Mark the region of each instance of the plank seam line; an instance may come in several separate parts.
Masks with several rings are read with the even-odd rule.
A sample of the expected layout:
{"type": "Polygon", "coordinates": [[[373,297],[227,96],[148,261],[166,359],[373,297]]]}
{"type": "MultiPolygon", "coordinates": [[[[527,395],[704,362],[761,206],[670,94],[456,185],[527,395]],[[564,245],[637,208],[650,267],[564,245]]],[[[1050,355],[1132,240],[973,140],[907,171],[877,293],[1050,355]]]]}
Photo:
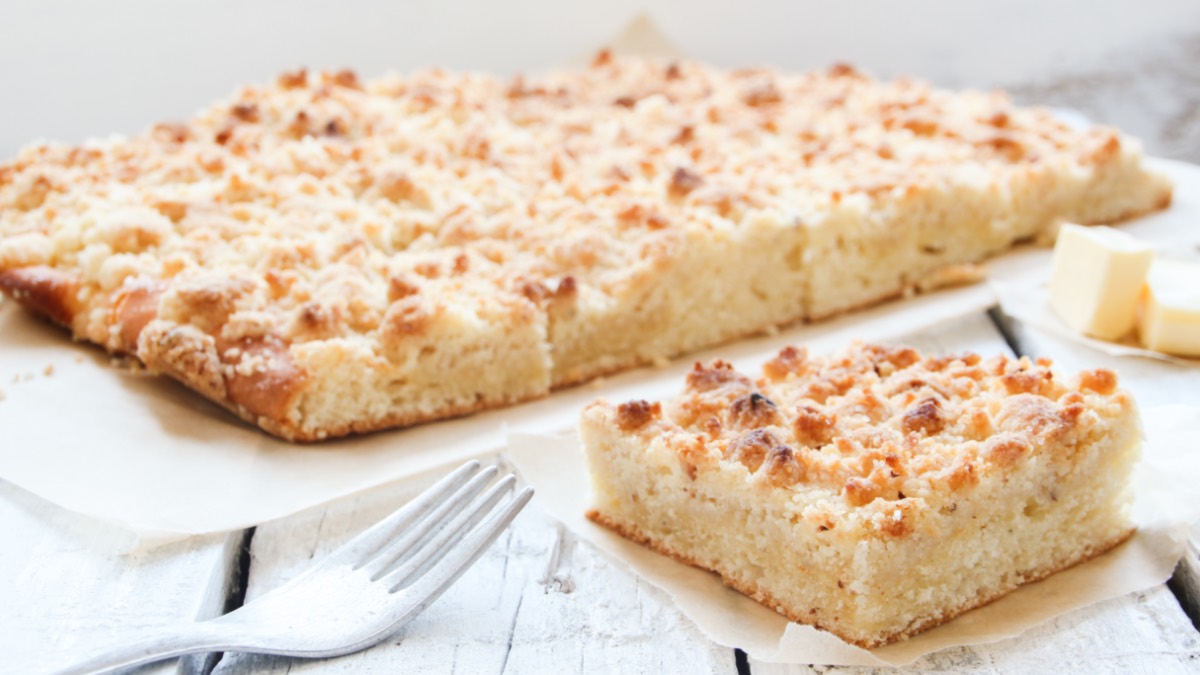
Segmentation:
{"type": "Polygon", "coordinates": [[[738,675],[751,675],[751,668],[748,661],[748,656],[743,650],[735,648],[734,652],[735,656],[735,665],[738,675]]]}
{"type": "Polygon", "coordinates": [[[507,668],[507,664],[513,647],[515,632],[521,607],[522,607],[524,597],[523,593],[518,599],[516,608],[514,609],[513,616],[509,629],[507,643],[499,671],[503,675],[507,668]]]}
{"type": "Polygon", "coordinates": [[[998,304],[987,310],[987,315],[1002,337],[1004,341],[1015,356],[1025,356],[1029,355],[1022,347],[1012,327],[1012,319],[1005,314],[998,304]]]}
{"type": "MultiPolygon", "coordinates": [[[[251,563],[251,546],[257,527],[251,527],[243,531],[235,564],[230,571],[225,588],[225,599],[222,611],[222,616],[228,614],[244,605],[248,588],[251,563]]],[[[202,669],[202,675],[211,675],[226,654],[220,653],[214,658],[207,660],[202,669]]]]}

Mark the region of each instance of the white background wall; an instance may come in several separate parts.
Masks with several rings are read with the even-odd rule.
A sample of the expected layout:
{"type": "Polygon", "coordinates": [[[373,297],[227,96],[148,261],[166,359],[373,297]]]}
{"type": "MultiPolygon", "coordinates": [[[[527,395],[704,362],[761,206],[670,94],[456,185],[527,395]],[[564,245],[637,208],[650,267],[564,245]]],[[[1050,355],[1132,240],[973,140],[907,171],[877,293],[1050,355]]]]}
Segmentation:
{"type": "Polygon", "coordinates": [[[1145,137],[1153,152],[1200,159],[1200,0],[1087,1],[1011,0],[984,3],[961,0],[743,0],[733,3],[702,3],[697,0],[510,1],[356,0],[160,1],[0,0],[0,157],[9,157],[24,143],[43,136],[77,142],[85,136],[135,132],[158,120],[181,118],[244,82],[269,79],[281,70],[299,65],[355,67],[364,75],[431,64],[506,72],[533,70],[565,62],[604,42],[641,11],[648,12],[684,52],[725,66],[768,63],[796,69],[845,60],[884,76],[908,72],[947,86],[1008,87],[1022,100],[1079,107],[1095,118],[1119,124],[1145,137]]]}

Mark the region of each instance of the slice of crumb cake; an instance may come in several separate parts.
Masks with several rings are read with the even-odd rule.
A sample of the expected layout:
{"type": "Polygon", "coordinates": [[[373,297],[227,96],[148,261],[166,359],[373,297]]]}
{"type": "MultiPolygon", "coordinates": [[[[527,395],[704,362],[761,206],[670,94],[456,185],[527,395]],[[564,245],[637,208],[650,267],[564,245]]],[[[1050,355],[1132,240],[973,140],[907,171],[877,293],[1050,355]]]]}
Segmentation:
{"type": "Polygon", "coordinates": [[[592,403],[583,413],[581,427],[596,496],[592,520],[684,562],[715,571],[728,584],[796,621],[826,629],[862,647],[883,645],[927,629],[1033,581],[1100,554],[1132,534],[1130,473],[1139,454],[1140,429],[1134,401],[1109,370],[1086,371],[1068,380],[1052,370],[1050,361],[974,355],[924,356],[912,348],[856,344],[831,357],[810,356],[804,348],[786,348],[766,364],[757,382],[720,360],[693,368],[681,396],[669,402],[592,403]]]}

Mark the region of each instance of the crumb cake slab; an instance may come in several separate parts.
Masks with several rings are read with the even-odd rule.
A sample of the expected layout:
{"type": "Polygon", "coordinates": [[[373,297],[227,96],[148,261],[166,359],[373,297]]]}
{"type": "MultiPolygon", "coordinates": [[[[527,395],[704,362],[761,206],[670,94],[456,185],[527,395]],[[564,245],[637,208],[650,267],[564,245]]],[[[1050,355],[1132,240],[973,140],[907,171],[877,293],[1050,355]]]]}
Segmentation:
{"type": "Polygon", "coordinates": [[[593,520],[671,557],[718,573],[726,583],[793,620],[825,629],[858,646],[875,647],[911,636],[1031,582],[1105,552],[1132,534],[1130,473],[1140,451],[1140,427],[1134,403],[1109,370],[1086,371],[1066,380],[1045,361],[959,355],[926,357],[909,348],[858,344],[830,357],[811,357],[804,349],[786,348],[764,366],[760,379],[752,379],[719,360],[691,371],[683,394],[668,402],[593,403],[582,414],[581,431],[594,490],[593,520]]]}
{"type": "Polygon", "coordinates": [[[962,267],[1040,233],[1061,217],[1084,223],[1116,221],[1167,206],[1172,194],[1167,180],[1143,168],[1138,143],[1110,128],[1073,131],[1044,111],[1016,107],[1002,94],[940,91],[914,80],[876,81],[845,66],[800,75],[764,69],[719,70],[696,63],[615,58],[603,52],[590,67],[515,79],[434,70],[361,82],[352,72],[290,73],[271,85],[248,87],[182,125],[160,125],[135,138],[30,147],[0,169],[0,290],[71,330],[74,336],[138,358],[280,437],[309,440],[421,422],[547,395],[551,389],[800,320],[817,319],[919,288],[962,278],[962,267]]]}

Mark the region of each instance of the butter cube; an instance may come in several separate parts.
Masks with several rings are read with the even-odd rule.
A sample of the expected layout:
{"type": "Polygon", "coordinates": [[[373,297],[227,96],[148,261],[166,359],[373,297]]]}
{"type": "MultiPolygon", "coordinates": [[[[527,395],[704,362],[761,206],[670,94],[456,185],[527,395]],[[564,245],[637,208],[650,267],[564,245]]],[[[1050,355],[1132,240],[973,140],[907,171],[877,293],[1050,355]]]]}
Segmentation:
{"type": "Polygon", "coordinates": [[[1158,260],[1152,265],[1143,293],[1143,302],[1138,322],[1138,333],[1141,342],[1147,349],[1184,356],[1200,357],[1200,263],[1192,263],[1170,260],[1158,260]]]}
{"type": "Polygon", "coordinates": [[[1054,251],[1050,289],[1050,306],[1071,329],[1102,339],[1114,340],[1130,332],[1134,327],[1139,296],[1154,255],[1152,248],[1126,233],[1104,226],[1088,227],[1066,223],[1060,230],[1054,251]]]}

